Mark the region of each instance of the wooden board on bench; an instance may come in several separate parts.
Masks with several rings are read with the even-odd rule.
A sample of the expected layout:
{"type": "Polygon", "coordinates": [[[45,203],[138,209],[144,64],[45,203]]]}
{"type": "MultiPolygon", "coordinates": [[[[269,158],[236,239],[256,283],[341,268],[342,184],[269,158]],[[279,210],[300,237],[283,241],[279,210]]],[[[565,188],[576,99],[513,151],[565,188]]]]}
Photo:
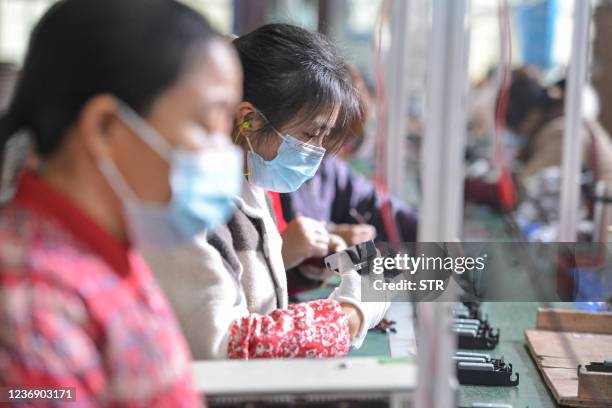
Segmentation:
{"type": "Polygon", "coordinates": [[[612,313],[596,313],[562,310],[546,310],[542,309],[538,311],[537,326],[535,330],[526,330],[525,335],[527,346],[553,396],[559,404],[577,407],[599,407],[612,405],[612,401],[608,392],[611,387],[608,382],[612,380],[612,376],[593,376],[593,373],[583,374],[588,375],[587,382],[582,384],[579,391],[579,379],[577,366],[599,361],[612,359],[612,313]],[[593,382],[608,387],[592,387],[593,382]]]}

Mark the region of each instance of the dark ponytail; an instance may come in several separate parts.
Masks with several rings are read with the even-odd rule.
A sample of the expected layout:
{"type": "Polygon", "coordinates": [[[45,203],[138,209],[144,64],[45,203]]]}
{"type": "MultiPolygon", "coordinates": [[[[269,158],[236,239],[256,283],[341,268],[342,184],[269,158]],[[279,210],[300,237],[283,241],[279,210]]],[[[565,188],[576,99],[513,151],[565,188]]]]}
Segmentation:
{"type": "Polygon", "coordinates": [[[12,119],[8,114],[4,113],[0,115],[0,171],[2,168],[3,158],[3,154],[6,145],[10,137],[16,133],[19,129],[19,127],[12,119]]]}
{"type": "Polygon", "coordinates": [[[53,154],[62,144],[65,133],[77,117],[83,105],[93,96],[104,93],[113,94],[144,116],[155,98],[173,83],[188,66],[197,53],[202,53],[215,34],[204,18],[194,11],[174,0],[60,0],[47,12],[33,30],[21,75],[12,101],[5,115],[0,120],[0,144],[4,143],[16,130],[29,129],[38,154],[44,157],[53,154]]]}

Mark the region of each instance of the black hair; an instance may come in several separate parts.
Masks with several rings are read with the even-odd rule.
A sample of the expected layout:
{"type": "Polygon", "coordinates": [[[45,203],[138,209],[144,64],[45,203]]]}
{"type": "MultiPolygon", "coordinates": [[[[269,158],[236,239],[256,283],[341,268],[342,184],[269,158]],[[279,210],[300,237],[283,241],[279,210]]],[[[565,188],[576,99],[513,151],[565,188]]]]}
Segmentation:
{"type": "Polygon", "coordinates": [[[548,90],[539,80],[535,72],[528,69],[518,69],[513,71],[508,103],[508,108],[506,114],[506,122],[508,127],[516,132],[522,123],[532,111],[539,110],[546,116],[551,109],[556,105],[556,101],[550,97],[548,90]]]}
{"type": "Polygon", "coordinates": [[[233,41],[241,61],[244,73],[243,99],[253,104],[264,116],[267,121],[258,132],[267,133],[272,125],[277,130],[288,124],[296,125],[296,117],[300,124],[308,123],[323,113],[329,112],[330,117],[336,108],[340,111],[333,130],[323,142],[324,147],[331,151],[337,150],[356,127],[354,123],[362,120],[363,109],[358,93],[354,87],[344,61],[340,58],[336,49],[322,34],[311,32],[298,27],[286,24],[267,24],[233,41]]]}
{"type": "Polygon", "coordinates": [[[145,115],[155,99],[185,71],[198,53],[202,54],[215,33],[203,17],[191,9],[174,0],[62,0],[50,8],[34,28],[23,68],[12,101],[4,115],[0,119],[0,149],[12,134],[21,129],[28,129],[31,133],[38,154],[44,157],[53,154],[62,146],[65,133],[75,120],[84,104],[95,95],[105,93],[114,95],[139,113],[145,115]]]}

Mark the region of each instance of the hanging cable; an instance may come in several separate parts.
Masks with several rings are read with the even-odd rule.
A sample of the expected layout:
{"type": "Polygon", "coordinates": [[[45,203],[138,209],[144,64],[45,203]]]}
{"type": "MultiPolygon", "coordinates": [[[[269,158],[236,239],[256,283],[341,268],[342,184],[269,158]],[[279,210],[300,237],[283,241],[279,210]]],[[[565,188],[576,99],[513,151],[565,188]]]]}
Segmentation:
{"type": "Polygon", "coordinates": [[[383,0],[378,17],[374,39],[374,69],[376,109],[375,164],[374,180],[376,184],[384,183],[385,177],[385,167],[381,165],[384,160],[387,124],[386,99],[384,77],[384,68],[382,62],[384,60],[383,49],[383,38],[389,15],[391,0],[383,0]]]}
{"type": "Polygon", "coordinates": [[[507,112],[510,94],[510,89],[512,81],[512,43],[509,10],[508,9],[508,0],[499,0],[499,9],[500,64],[499,71],[500,84],[497,104],[495,112],[494,163],[498,177],[497,184],[497,193],[502,211],[508,213],[512,211],[516,204],[516,190],[510,169],[505,156],[504,136],[505,130],[507,112]]]}

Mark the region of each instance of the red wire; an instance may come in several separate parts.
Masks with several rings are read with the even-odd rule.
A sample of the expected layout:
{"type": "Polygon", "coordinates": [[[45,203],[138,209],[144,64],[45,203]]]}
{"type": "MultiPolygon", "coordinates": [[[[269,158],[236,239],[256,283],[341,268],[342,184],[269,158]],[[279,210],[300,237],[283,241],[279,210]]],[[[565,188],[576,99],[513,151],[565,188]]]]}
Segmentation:
{"type": "Polygon", "coordinates": [[[494,156],[495,162],[498,172],[498,180],[497,184],[499,200],[501,205],[502,210],[508,212],[512,210],[516,202],[515,188],[509,167],[506,161],[504,150],[504,132],[512,78],[511,72],[512,58],[512,51],[511,30],[509,21],[508,0],[500,0],[499,5],[500,37],[500,61],[501,59],[500,71],[501,81],[498,102],[496,107],[495,128],[495,151],[494,156]]]}

